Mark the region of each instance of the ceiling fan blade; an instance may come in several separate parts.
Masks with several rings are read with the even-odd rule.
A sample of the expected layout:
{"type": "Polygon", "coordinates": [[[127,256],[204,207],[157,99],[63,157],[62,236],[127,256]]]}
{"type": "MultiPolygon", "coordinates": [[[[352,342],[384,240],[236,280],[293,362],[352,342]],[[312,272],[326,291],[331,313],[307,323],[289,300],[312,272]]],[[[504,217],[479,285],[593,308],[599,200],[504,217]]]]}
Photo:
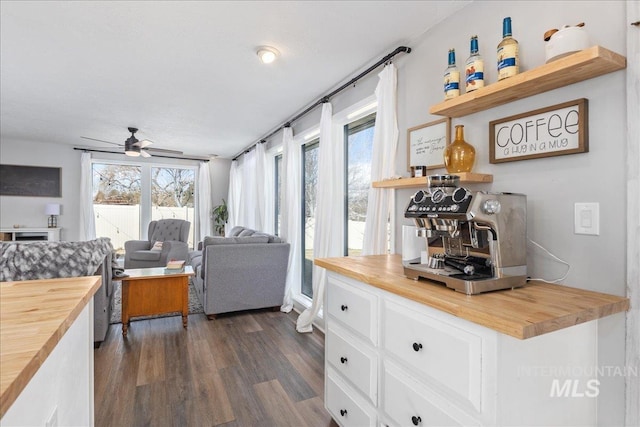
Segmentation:
{"type": "Polygon", "coordinates": [[[184,154],[182,151],[166,149],[158,148],[148,148],[145,150],[148,150],[150,152],[162,153],[167,154],[173,154],[180,155],[184,154]]]}
{"type": "Polygon", "coordinates": [[[141,150],[140,153],[142,157],[148,158],[152,156],[152,155],[145,150],[141,150]]]}
{"type": "Polygon", "coordinates": [[[87,137],[81,136],[82,139],[90,140],[100,142],[106,143],[118,146],[124,146],[124,144],[121,144],[108,141],[98,139],[87,137]]]}
{"type": "Polygon", "coordinates": [[[148,140],[142,140],[132,144],[138,146],[141,148],[144,148],[152,144],[153,144],[153,142],[148,140]]]}

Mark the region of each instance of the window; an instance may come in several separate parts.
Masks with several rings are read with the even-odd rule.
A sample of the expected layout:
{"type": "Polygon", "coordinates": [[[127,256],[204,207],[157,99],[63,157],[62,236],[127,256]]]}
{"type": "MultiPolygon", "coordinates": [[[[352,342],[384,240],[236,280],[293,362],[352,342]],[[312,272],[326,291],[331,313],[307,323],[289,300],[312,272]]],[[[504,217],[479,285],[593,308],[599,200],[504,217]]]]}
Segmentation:
{"type": "Polygon", "coordinates": [[[313,256],[314,231],[315,225],[318,166],[319,140],[317,138],[302,147],[302,163],[303,167],[302,172],[302,215],[303,219],[302,224],[303,229],[302,248],[302,286],[301,293],[309,298],[313,298],[312,278],[313,256]]]}
{"type": "Polygon", "coordinates": [[[118,256],[124,256],[124,241],[140,239],[140,222],[141,214],[140,210],[141,190],[141,168],[137,166],[114,164],[106,164],[94,163],[92,168],[93,178],[93,205],[95,218],[96,236],[109,237],[118,256]]]}
{"type": "Polygon", "coordinates": [[[194,230],[195,226],[194,209],[195,169],[153,167],[151,170],[151,184],[152,220],[169,219],[180,219],[188,221],[191,223],[188,240],[189,247],[194,247],[194,230]]]}
{"type": "Polygon", "coordinates": [[[371,173],[372,151],[375,122],[375,113],[348,124],[344,125],[345,157],[345,224],[344,255],[360,255],[363,247],[364,230],[368,203],[368,193],[371,183],[371,173]]]}
{"type": "Polygon", "coordinates": [[[145,164],[138,165],[94,162],[92,167],[93,175],[93,194],[96,229],[96,235],[110,238],[118,256],[124,256],[124,242],[131,240],[138,240],[145,237],[149,221],[172,218],[184,219],[191,223],[188,242],[190,247],[194,247],[194,239],[197,223],[195,207],[196,169],[187,167],[164,167],[145,164]]]}
{"type": "Polygon", "coordinates": [[[279,236],[281,232],[282,214],[281,206],[282,200],[282,168],[283,154],[275,155],[275,163],[274,167],[275,173],[275,198],[274,203],[275,209],[274,222],[274,234],[279,236]]]}

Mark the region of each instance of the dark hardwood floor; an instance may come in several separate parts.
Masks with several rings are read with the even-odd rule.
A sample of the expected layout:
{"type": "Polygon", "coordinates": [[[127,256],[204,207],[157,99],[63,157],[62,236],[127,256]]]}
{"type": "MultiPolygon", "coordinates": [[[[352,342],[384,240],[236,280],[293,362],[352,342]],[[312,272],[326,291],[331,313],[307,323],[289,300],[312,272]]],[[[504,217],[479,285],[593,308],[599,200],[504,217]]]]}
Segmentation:
{"type": "Polygon", "coordinates": [[[189,315],[188,329],[183,329],[180,316],[168,317],[149,320],[132,321],[127,338],[122,337],[120,324],[111,325],[107,338],[95,352],[95,426],[222,426],[229,427],[252,426],[302,426],[317,427],[336,426],[323,406],[324,337],[322,333],[300,334],[295,331],[296,313],[287,314],[269,311],[253,311],[245,313],[221,316],[214,320],[207,320],[204,314],[189,315]]]}

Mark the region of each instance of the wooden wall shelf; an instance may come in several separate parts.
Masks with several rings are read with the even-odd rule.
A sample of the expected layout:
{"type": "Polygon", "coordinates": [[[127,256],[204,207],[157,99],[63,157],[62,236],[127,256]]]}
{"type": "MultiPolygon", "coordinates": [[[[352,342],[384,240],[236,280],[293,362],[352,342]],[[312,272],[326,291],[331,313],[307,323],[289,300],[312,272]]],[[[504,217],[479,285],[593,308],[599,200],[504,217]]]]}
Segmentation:
{"type": "Polygon", "coordinates": [[[489,85],[474,91],[432,106],[429,111],[431,114],[452,117],[461,117],[521,99],[626,68],[626,58],[614,52],[600,46],[594,46],[589,48],[501,81],[489,85]]]}
{"type": "MultiPolygon", "coordinates": [[[[377,188],[404,188],[427,187],[427,177],[414,177],[412,178],[390,179],[389,180],[377,181],[372,183],[372,187],[377,188]]],[[[489,183],[493,182],[493,175],[489,174],[469,173],[459,173],[453,174],[460,177],[460,183],[489,183]]]]}

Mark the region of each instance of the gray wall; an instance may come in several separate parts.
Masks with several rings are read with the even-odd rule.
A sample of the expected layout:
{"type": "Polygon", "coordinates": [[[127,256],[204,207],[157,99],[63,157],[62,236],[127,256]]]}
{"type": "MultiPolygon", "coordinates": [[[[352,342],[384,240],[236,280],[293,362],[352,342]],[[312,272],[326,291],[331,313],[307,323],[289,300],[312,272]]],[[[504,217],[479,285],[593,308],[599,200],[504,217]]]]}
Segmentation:
{"type": "MultiPolygon", "coordinates": [[[[451,122],[465,125],[465,139],[476,147],[477,159],[474,171],[493,174],[493,184],[467,185],[473,190],[520,192],[528,196],[528,236],[572,265],[564,285],[625,296],[626,182],[625,175],[626,101],[625,70],[613,73],[464,117],[451,122]],[[489,121],[553,105],[580,98],[589,99],[589,153],[491,165],[489,161],[489,121]],[[600,236],[575,235],[572,230],[575,202],[598,202],[600,206],[600,236]]],[[[469,37],[478,34],[481,54],[484,58],[487,84],[496,82],[495,59],[496,46],[501,39],[502,17],[512,16],[514,37],[520,42],[521,71],[531,69],[545,63],[543,33],[549,29],[584,22],[592,43],[626,55],[625,3],[621,1],[507,2],[480,1],[472,4],[407,44],[413,51],[407,55],[401,55],[394,61],[398,69],[398,124],[400,133],[396,173],[406,175],[406,129],[441,118],[428,113],[430,106],[443,101],[442,80],[449,48],[455,48],[460,69],[469,53],[469,37]]],[[[624,366],[624,316],[620,314],[599,320],[599,366],[624,366]]],[[[624,377],[602,377],[599,401],[600,424],[621,425],[624,418],[624,377]]],[[[567,269],[530,244],[528,248],[529,275],[555,280],[567,269]]],[[[375,72],[332,100],[334,113],[372,94],[378,79],[375,72]]],[[[404,207],[415,189],[396,190],[395,248],[401,249],[401,225],[412,223],[403,217],[404,207]]],[[[294,124],[294,134],[318,124],[320,108],[294,124]]],[[[269,142],[279,145],[282,134],[278,134],[269,142]]],[[[444,173],[444,168],[433,173],[444,173]]]]}
{"type": "MultiPolygon", "coordinates": [[[[74,149],[68,145],[8,140],[2,140],[0,144],[0,161],[4,164],[57,167],[62,167],[62,198],[55,198],[0,196],[0,227],[12,227],[15,223],[25,227],[47,227],[47,217],[44,213],[44,208],[47,203],[61,203],[61,214],[58,218],[58,226],[62,228],[62,239],[71,241],[78,240],[80,234],[79,225],[80,160],[81,152],[74,149]]],[[[222,198],[227,198],[230,161],[222,159],[217,159],[209,162],[212,194],[212,207],[220,203],[222,198]]],[[[192,165],[196,162],[153,157],[148,160],[140,158],[135,161],[150,162],[156,164],[183,165],[192,165]]],[[[115,154],[93,153],[95,159],[122,161],[131,159],[115,154]]]]}

